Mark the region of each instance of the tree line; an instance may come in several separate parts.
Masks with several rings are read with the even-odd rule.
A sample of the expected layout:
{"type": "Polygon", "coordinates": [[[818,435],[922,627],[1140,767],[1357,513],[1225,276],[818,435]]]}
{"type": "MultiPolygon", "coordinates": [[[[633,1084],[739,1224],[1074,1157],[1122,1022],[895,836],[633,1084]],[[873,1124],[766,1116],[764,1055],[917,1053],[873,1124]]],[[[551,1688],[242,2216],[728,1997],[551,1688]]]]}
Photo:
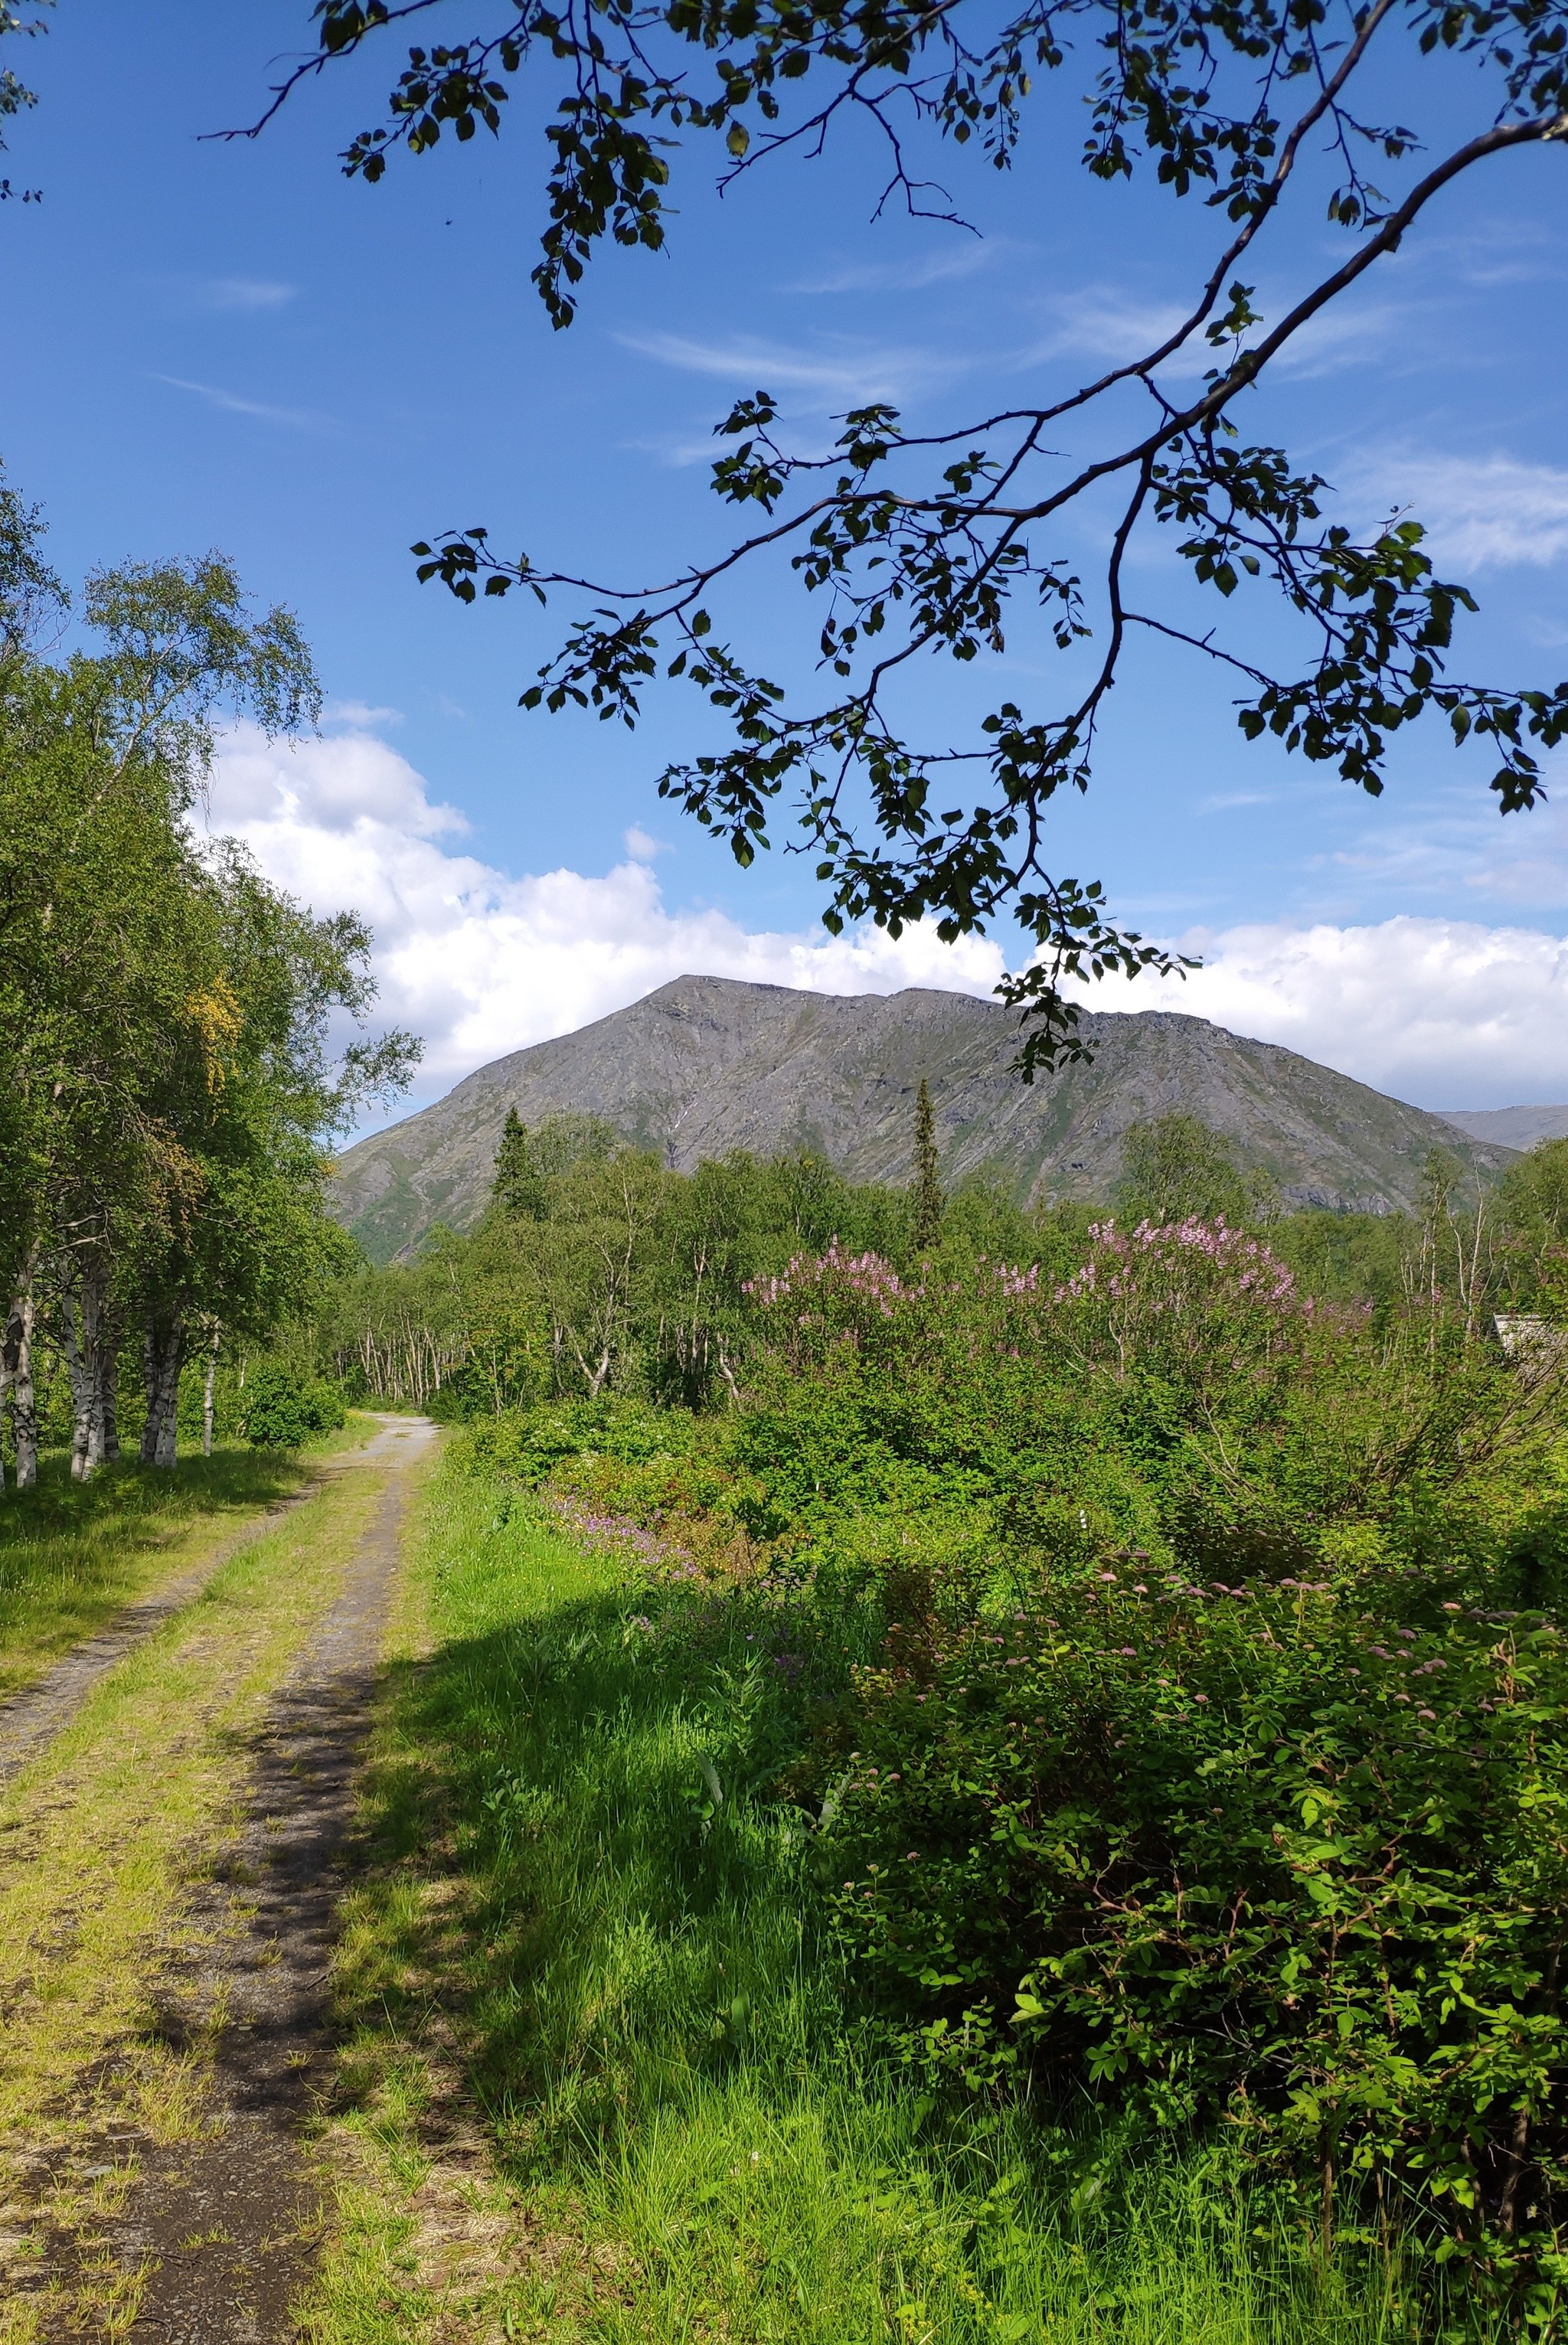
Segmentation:
{"type": "Polygon", "coordinates": [[[1479,1340],[1498,1312],[1557,1318],[1568,1305],[1568,1142],[1546,1142],[1480,1193],[1458,1161],[1433,1152],[1413,1211],[1383,1215],[1288,1210],[1268,1175],[1241,1164],[1226,1139],[1189,1115],[1169,1114],[1132,1127],[1118,1187],[1101,1207],[1077,1202],[1024,1209],[1001,1185],[975,1181],[944,1194],[925,1085],[913,1115],[909,1186],[851,1183],[810,1152],[760,1160],[740,1152],[680,1174],[594,1117],[556,1115],[530,1132],[508,1111],[488,1206],[470,1233],[435,1228],[412,1261],[378,1269],[363,1263],[331,1285],[315,1327],[318,1365],[369,1396],[453,1416],[496,1413],[548,1398],[590,1398],[615,1392],[703,1409],[738,1401],[758,1330],[751,1290],[804,1251],[874,1254],[905,1275],[984,1260],[1039,1266],[1041,1277],[1067,1279],[1089,1252],[1091,1224],[1109,1210],[1127,1227],[1195,1220],[1258,1230],[1308,1288],[1329,1302],[1363,1302],[1375,1311],[1479,1340]]]}
{"type": "Polygon", "coordinates": [[[332,1051],[334,1020],[363,1021],[373,998],[368,929],[351,913],[321,920],[268,882],[235,840],[204,841],[194,821],[223,726],[248,717],[270,737],[295,737],[317,720],[321,689],[294,616],[281,606],[253,613],[233,564],[219,554],[97,570],[74,596],[44,558],[42,517],[0,479],[0,1274],[5,1282],[0,1409],[17,1487],[37,1477],[40,1380],[68,1385],[72,1475],[81,1479],[120,1454],[122,1393],[127,1393],[145,1463],[173,1465],[180,1368],[195,1345],[212,1368],[224,1344],[260,1340],[307,1307],[349,1256],[322,1203],[330,1141],[364,1099],[404,1081],[418,1047],[402,1032],[332,1051]]]}

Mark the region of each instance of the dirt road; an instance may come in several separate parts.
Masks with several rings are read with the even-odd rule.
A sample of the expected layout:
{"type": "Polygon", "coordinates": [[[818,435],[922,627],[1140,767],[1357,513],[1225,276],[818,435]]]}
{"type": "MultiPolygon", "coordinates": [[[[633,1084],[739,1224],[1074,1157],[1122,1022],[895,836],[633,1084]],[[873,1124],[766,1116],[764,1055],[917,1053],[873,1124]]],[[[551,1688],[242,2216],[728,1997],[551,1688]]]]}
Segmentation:
{"type": "Polygon", "coordinates": [[[295,2335],[289,2311],[312,2270],[320,2227],[317,2191],[302,2133],[325,2067],[324,2001],[344,1849],[411,1482],[435,1434],[423,1420],[394,1419],[283,1524],[263,1521],[178,1609],[178,1582],[66,1661],[4,1721],[15,1782],[0,1803],[0,1905],[27,1934],[0,1950],[0,2167],[11,2200],[0,2212],[0,2340],[127,2337],[154,2345],[278,2345],[295,2335]]]}

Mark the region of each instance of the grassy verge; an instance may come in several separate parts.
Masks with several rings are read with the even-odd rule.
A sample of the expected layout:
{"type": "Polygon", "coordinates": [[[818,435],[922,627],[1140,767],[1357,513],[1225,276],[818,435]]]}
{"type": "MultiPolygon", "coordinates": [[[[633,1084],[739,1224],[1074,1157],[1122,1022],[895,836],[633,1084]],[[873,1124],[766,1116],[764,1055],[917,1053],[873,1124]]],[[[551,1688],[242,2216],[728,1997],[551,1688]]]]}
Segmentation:
{"type": "Polygon", "coordinates": [[[128,1459],[102,1470],[85,1485],[71,1482],[66,1455],[52,1452],[41,1461],[38,1487],[28,1494],[7,1489],[0,1502],[0,1700],[32,1680],[70,1647],[160,1581],[198,1564],[219,1548],[239,1522],[302,1487],[311,1478],[314,1460],[362,1442],[374,1428],[363,1415],[351,1416],[344,1428],[297,1453],[271,1453],[235,1445],[220,1447],[211,1458],[184,1457],[172,1473],[146,1468],[128,1459]]]}
{"type": "Polygon", "coordinates": [[[204,2041],[178,2050],[162,2038],[154,1999],[166,1964],[197,1950],[180,1914],[182,1887],[216,1856],[245,1771],[245,1738],[338,1587],[382,1487],[377,1471],[349,1473],[219,1568],[201,1598],[162,1627],[97,1687],[71,1725],[0,1797],[0,2340],[21,2345],[58,2330],[116,2340],[135,2321],[135,2287],[106,2255],[94,2279],[90,2242],[124,2203],[137,2166],[113,2145],[117,2130],[132,2129],[160,2142],[189,2138],[201,2122],[204,2041]],[[70,2286],[25,2292],[14,2284],[62,2238],[87,2247],[70,2286]]]}
{"type": "Polygon", "coordinates": [[[678,2345],[721,2339],[810,2345],[1372,2345],[1412,2333],[1396,2269],[1320,2264],[1237,2190],[1221,2152],[1130,2163],[1038,2127],[1015,2107],[939,2100],[853,2021],[847,1982],[816,1928],[809,1842],[788,1806],[769,1799],[766,1685],[741,1616],[707,1594],[636,1586],[539,1516],[448,1466],[427,1492],[399,1663],[369,1790],[379,1861],[351,1900],[338,1981],[348,2040],[333,2137],[343,2219],[310,2321],[317,2345],[468,2337],[549,2338],[554,2345],[678,2345]]]}

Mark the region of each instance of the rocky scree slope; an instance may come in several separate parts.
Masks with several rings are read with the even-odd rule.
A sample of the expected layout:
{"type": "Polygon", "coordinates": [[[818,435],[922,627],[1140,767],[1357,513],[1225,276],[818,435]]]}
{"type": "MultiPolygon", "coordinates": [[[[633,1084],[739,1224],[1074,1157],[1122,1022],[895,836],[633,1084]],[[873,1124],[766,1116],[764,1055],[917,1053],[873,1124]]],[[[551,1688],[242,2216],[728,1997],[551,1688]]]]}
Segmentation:
{"type": "Polygon", "coordinates": [[[378,1262],[407,1254],[438,1221],[463,1230],[483,1211],[507,1108],[532,1128],[555,1112],[596,1114],[680,1171],[741,1149],[760,1156],[816,1150],[850,1178],[903,1183],[910,1178],[915,1094],[922,1075],[932,1087],[944,1183],[982,1176],[1001,1183],[1021,1202],[1107,1198],[1118,1178],[1128,1125],[1174,1110],[1194,1114],[1231,1139],[1243,1163],[1267,1168],[1291,1203],[1385,1212],[1413,1203],[1426,1153],[1437,1143],[1484,1175],[1501,1169],[1512,1153],[1278,1047],[1242,1038],[1197,1018],[1171,1013],[1085,1014],[1081,1030],[1097,1046],[1095,1060],[1023,1085],[1010,1066],[1018,1047],[1017,1016],[993,1001],[921,988],[889,996],[839,997],[690,975],[578,1031],[503,1058],[472,1073],[443,1100],[348,1149],[335,1166],[334,1211],[378,1262]]]}

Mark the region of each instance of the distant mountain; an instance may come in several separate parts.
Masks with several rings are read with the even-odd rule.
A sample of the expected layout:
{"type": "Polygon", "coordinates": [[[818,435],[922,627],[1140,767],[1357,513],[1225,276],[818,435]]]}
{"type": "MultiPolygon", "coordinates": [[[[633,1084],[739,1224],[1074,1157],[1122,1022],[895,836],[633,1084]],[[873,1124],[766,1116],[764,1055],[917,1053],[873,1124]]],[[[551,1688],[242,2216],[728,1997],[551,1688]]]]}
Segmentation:
{"type": "Polygon", "coordinates": [[[532,1127],[555,1112],[594,1113],[681,1170],[739,1149],[759,1155],[815,1149],[852,1179],[903,1183],[910,1178],[915,1092],[923,1075],[932,1086],[944,1182],[982,1176],[1001,1182],[1021,1201],[1108,1197],[1120,1172],[1124,1134],[1132,1122],[1173,1111],[1191,1112],[1231,1138],[1243,1162],[1268,1168],[1291,1203],[1385,1213],[1411,1203],[1428,1150],[1443,1144],[1483,1174],[1501,1169],[1512,1153],[1278,1047],[1238,1037],[1197,1018],[1164,1012],[1085,1015],[1081,1030],[1098,1046],[1094,1061],[1024,1085],[1010,1069],[1019,1043],[1016,1014],[993,1002],[930,989],[847,998],[687,975],[591,1026],[484,1066],[437,1103],[351,1147],[336,1164],[334,1211],[378,1261],[407,1253],[437,1221],[463,1229],[484,1209],[507,1107],[532,1127]]]}
{"type": "Polygon", "coordinates": [[[1445,1120],[1479,1140],[1517,1151],[1525,1151],[1543,1140],[1568,1137],[1568,1105],[1515,1106],[1500,1110],[1441,1112],[1445,1120]]]}

